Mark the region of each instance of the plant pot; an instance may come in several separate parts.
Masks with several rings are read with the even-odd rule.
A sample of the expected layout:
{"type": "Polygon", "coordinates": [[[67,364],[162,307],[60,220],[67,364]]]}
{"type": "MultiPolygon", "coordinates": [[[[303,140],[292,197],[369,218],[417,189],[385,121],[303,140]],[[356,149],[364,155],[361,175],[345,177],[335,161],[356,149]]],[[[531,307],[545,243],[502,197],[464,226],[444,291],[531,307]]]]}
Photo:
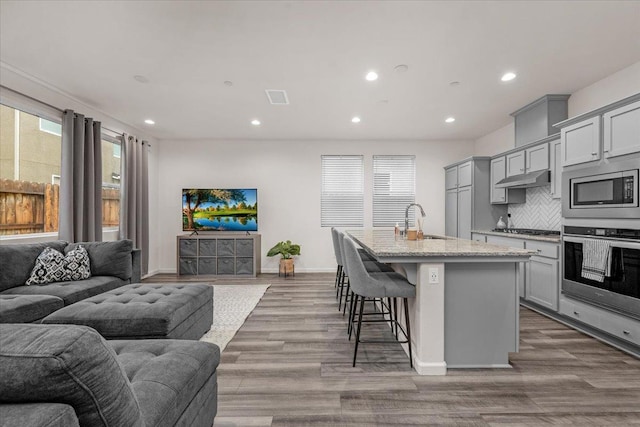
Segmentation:
{"type": "Polygon", "coordinates": [[[289,274],[293,274],[295,273],[294,268],[294,261],[292,258],[286,259],[282,258],[281,260],[280,258],[279,271],[279,275],[283,273],[285,277],[289,274]]]}

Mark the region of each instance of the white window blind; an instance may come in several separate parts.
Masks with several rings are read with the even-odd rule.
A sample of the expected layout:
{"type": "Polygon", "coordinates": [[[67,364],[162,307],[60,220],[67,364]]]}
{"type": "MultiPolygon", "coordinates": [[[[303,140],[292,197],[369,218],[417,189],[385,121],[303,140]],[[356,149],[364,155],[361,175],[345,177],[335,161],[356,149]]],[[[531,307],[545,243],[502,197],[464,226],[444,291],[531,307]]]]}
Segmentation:
{"type": "Polygon", "coordinates": [[[361,155],[344,156],[322,155],[321,220],[321,227],[341,226],[362,227],[364,222],[364,161],[361,155]]]}
{"type": "MultiPolygon", "coordinates": [[[[386,155],[382,156],[373,156],[373,227],[393,226],[398,223],[403,227],[406,206],[415,202],[415,156],[403,155],[391,156],[386,155]]],[[[410,226],[414,225],[413,207],[409,214],[410,226]]]]}

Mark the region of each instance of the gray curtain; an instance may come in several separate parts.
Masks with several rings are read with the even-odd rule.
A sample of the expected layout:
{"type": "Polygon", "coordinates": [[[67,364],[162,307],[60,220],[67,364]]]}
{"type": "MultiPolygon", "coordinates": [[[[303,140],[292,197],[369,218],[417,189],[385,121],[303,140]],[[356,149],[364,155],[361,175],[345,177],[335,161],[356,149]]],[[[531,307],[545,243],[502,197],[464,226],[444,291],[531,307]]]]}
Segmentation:
{"type": "Polygon", "coordinates": [[[70,110],[64,110],[62,124],[62,156],[59,204],[59,238],[70,242],[91,241],[102,241],[102,169],[101,146],[101,123],[70,110]]]}
{"type": "Polygon", "coordinates": [[[122,165],[120,220],[120,239],[132,239],[135,247],[141,250],[141,271],[143,275],[148,273],[149,245],[149,232],[148,221],[149,215],[148,172],[148,156],[149,146],[148,142],[140,140],[124,133],[121,152],[122,165]]]}

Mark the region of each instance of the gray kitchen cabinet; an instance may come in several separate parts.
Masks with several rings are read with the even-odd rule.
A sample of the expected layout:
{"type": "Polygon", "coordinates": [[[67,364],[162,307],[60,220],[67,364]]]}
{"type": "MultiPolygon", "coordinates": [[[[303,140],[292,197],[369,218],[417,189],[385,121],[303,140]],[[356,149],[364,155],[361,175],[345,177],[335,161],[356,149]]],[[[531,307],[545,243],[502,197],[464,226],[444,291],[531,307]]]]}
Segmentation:
{"type": "Polygon", "coordinates": [[[457,210],[458,238],[471,239],[472,219],[472,187],[468,186],[458,189],[457,205],[458,203],[457,210]]]}
{"type": "MultiPolygon", "coordinates": [[[[640,321],[581,301],[574,300],[563,295],[560,299],[559,310],[560,314],[596,330],[601,331],[620,340],[630,343],[637,346],[640,345],[640,321]]],[[[607,340],[607,336],[597,335],[607,340]]],[[[593,335],[593,330],[586,331],[593,335]]]]}
{"type": "Polygon", "coordinates": [[[525,248],[537,251],[537,255],[531,257],[529,263],[526,268],[526,288],[524,296],[526,300],[533,302],[550,310],[557,312],[558,310],[560,288],[559,263],[559,244],[530,240],[525,240],[525,248]]]}
{"type": "Polygon", "coordinates": [[[492,160],[491,163],[491,203],[508,203],[506,198],[507,194],[506,188],[496,188],[495,184],[506,177],[506,159],[504,156],[492,160]]]}
{"type": "Polygon", "coordinates": [[[458,237],[458,218],[457,214],[458,208],[458,204],[457,200],[458,196],[458,190],[456,189],[446,190],[445,203],[445,210],[446,214],[445,219],[445,233],[447,236],[458,237]]]}
{"type": "Polygon", "coordinates": [[[223,275],[253,277],[260,273],[261,265],[260,251],[261,247],[261,238],[260,234],[246,235],[239,233],[218,233],[214,234],[202,234],[194,236],[177,236],[177,269],[179,275],[223,275]]]}
{"type": "Polygon", "coordinates": [[[467,162],[462,164],[458,166],[458,187],[463,187],[472,185],[472,161],[467,162]]]}
{"type": "Polygon", "coordinates": [[[631,104],[616,109],[603,114],[603,152],[605,158],[609,158],[634,153],[640,152],[640,100],[631,104]]]}
{"type": "Polygon", "coordinates": [[[596,116],[573,124],[572,125],[561,128],[562,154],[562,165],[567,166],[600,160],[600,116],[596,116]]]}
{"type": "Polygon", "coordinates": [[[506,217],[506,205],[491,205],[491,159],[487,157],[473,157],[445,167],[445,185],[446,189],[445,196],[445,232],[447,236],[471,239],[471,230],[475,228],[480,229],[493,229],[500,216],[506,217]]]}
{"type": "Polygon", "coordinates": [[[560,139],[559,139],[550,143],[550,162],[551,180],[551,184],[550,191],[552,198],[557,199],[561,198],[562,178],[561,180],[562,172],[562,163],[561,148],[562,144],[560,139]]]}
{"type": "Polygon", "coordinates": [[[525,173],[525,150],[516,152],[506,155],[506,176],[508,177],[518,175],[525,173]]]}
{"type": "Polygon", "coordinates": [[[549,169],[549,143],[544,143],[533,147],[529,148],[525,150],[525,172],[527,173],[537,171],[545,170],[549,169]]]}
{"type": "Polygon", "coordinates": [[[490,172],[491,176],[490,180],[491,184],[490,193],[490,199],[492,204],[524,203],[526,199],[525,189],[508,189],[495,187],[498,182],[506,177],[506,156],[502,156],[491,160],[490,172]]]}
{"type": "Polygon", "coordinates": [[[470,239],[478,242],[485,243],[486,243],[486,235],[478,233],[472,233],[472,238],[470,239]]]}
{"type": "Polygon", "coordinates": [[[456,189],[458,186],[458,168],[456,167],[452,167],[450,168],[445,170],[445,189],[447,190],[456,189]]]}

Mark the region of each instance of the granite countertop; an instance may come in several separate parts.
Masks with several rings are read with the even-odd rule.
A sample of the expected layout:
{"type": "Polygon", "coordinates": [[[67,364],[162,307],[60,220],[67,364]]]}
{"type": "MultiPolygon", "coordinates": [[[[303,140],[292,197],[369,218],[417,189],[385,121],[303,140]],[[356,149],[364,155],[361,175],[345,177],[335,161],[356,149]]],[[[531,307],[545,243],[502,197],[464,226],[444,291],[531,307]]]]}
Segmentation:
{"type": "Polygon", "coordinates": [[[405,240],[402,236],[395,237],[393,230],[351,230],[346,233],[365,249],[377,257],[497,257],[528,257],[537,253],[535,251],[508,247],[449,237],[433,235],[426,235],[424,240],[405,240]]]}
{"type": "Polygon", "coordinates": [[[511,238],[541,241],[553,243],[561,243],[561,236],[559,235],[550,236],[548,235],[544,236],[523,234],[516,234],[512,233],[500,232],[481,230],[472,230],[472,233],[475,233],[488,235],[492,235],[511,238]]]}

